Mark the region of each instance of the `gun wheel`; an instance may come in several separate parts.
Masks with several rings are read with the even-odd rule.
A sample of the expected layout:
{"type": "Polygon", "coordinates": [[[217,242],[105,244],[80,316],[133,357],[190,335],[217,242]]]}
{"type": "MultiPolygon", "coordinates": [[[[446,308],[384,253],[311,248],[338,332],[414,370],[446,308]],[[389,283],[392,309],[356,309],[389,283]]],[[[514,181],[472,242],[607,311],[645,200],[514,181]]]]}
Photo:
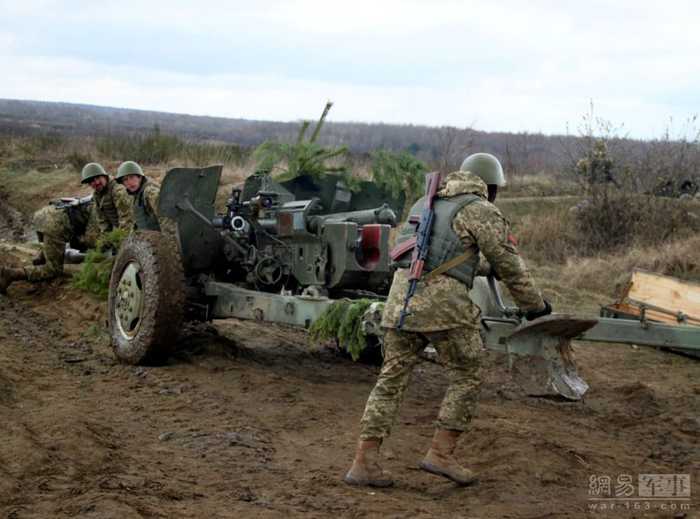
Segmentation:
{"type": "Polygon", "coordinates": [[[114,354],[120,361],[131,364],[155,363],[164,361],[172,351],[183,321],[185,297],[185,286],[183,270],[178,247],[173,239],[159,232],[144,231],[131,234],[123,243],[116,257],[110,279],[109,302],[109,326],[114,354]]]}

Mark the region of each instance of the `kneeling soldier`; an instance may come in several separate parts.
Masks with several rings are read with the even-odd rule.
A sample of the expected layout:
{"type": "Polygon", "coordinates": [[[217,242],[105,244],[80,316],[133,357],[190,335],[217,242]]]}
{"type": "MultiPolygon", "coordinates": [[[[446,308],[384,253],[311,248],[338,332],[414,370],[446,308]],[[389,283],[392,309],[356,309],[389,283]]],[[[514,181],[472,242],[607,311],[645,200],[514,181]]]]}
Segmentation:
{"type": "Polygon", "coordinates": [[[66,243],[70,243],[74,248],[84,249],[85,237],[92,210],[92,201],[89,197],[81,199],[60,200],[37,211],[33,218],[33,226],[42,245],[41,255],[34,261],[34,265],[21,268],[8,268],[0,267],[0,293],[5,294],[8,287],[12,282],[23,280],[34,282],[47,281],[61,276],[63,272],[66,243]]]}
{"type": "Polygon", "coordinates": [[[81,171],[81,183],[90,185],[93,190],[92,197],[61,200],[52,203],[36,212],[34,216],[34,226],[42,246],[42,250],[38,257],[33,261],[34,265],[22,268],[8,268],[0,267],[0,293],[5,294],[8,287],[14,281],[26,280],[32,282],[47,281],[62,275],[66,243],[70,242],[73,247],[82,249],[95,244],[96,236],[86,239],[88,223],[93,213],[100,232],[108,232],[117,228],[129,231],[133,228],[133,217],[131,207],[131,201],[125,188],[110,178],[102,166],[96,163],[89,163],[81,171]]]}

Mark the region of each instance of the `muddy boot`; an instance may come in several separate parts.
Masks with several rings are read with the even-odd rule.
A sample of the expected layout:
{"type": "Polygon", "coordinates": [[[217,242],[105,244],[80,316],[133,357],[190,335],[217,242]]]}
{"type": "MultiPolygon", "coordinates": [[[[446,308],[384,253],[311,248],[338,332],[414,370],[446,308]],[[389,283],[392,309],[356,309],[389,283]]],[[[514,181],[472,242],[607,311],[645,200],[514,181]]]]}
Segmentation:
{"type": "Polygon", "coordinates": [[[10,268],[0,267],[0,294],[6,294],[8,286],[15,281],[28,279],[24,270],[25,269],[17,268],[10,268]]]}
{"type": "Polygon", "coordinates": [[[45,258],[43,250],[40,250],[37,254],[32,260],[32,265],[37,266],[43,265],[46,264],[46,258],[45,258]]]}
{"type": "Polygon", "coordinates": [[[388,473],[382,470],[378,462],[379,456],[380,439],[370,439],[368,440],[360,440],[357,445],[356,454],[352,466],[345,476],[344,481],[349,484],[353,485],[379,487],[388,487],[394,484],[388,473]]]}
{"type": "Polygon", "coordinates": [[[453,456],[461,431],[457,431],[444,429],[436,429],[430,449],[423,460],[419,465],[421,469],[431,473],[445,477],[460,485],[464,486],[476,483],[477,479],[474,473],[470,470],[459,465],[453,456]]]}

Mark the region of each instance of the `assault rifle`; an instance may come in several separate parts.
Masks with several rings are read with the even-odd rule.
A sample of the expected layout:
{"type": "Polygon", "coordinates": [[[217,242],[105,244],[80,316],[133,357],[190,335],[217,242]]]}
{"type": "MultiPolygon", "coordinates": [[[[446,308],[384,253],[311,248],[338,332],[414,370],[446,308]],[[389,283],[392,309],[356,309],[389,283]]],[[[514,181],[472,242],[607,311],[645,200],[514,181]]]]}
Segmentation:
{"type": "Polygon", "coordinates": [[[417,284],[423,273],[424,264],[428,254],[434,216],[434,201],[440,182],[440,175],[437,171],[426,175],[426,187],[423,206],[417,229],[412,255],[409,276],[409,286],[399,318],[398,329],[401,329],[407,316],[409,315],[408,308],[410,301],[416,290],[417,284]]]}
{"type": "Polygon", "coordinates": [[[93,195],[89,195],[84,197],[64,197],[54,200],[50,201],[49,204],[54,206],[59,209],[63,209],[91,204],[93,199],[93,195]]]}

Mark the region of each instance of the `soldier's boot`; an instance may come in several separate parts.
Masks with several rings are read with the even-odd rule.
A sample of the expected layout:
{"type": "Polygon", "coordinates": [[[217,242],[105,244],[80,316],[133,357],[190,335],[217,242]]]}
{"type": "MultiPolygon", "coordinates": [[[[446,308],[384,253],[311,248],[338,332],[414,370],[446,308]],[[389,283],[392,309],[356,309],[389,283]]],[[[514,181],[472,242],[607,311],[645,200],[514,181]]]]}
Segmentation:
{"type": "Polygon", "coordinates": [[[7,289],[12,282],[27,279],[24,269],[18,268],[10,268],[0,267],[0,294],[7,294],[7,289]]]}
{"type": "Polygon", "coordinates": [[[353,485],[379,487],[391,487],[394,483],[389,474],[383,470],[379,464],[379,450],[381,443],[381,439],[359,440],[357,447],[355,457],[352,466],[345,476],[344,481],[349,484],[353,485]]]}
{"type": "Polygon", "coordinates": [[[43,250],[40,250],[37,254],[32,260],[32,264],[35,266],[38,266],[46,264],[46,259],[43,250]]]}
{"type": "Polygon", "coordinates": [[[442,429],[437,428],[435,431],[430,448],[425,457],[419,465],[421,469],[436,475],[440,475],[449,479],[460,485],[464,486],[473,484],[477,482],[477,478],[473,472],[467,468],[461,466],[453,456],[461,431],[442,429]]]}

